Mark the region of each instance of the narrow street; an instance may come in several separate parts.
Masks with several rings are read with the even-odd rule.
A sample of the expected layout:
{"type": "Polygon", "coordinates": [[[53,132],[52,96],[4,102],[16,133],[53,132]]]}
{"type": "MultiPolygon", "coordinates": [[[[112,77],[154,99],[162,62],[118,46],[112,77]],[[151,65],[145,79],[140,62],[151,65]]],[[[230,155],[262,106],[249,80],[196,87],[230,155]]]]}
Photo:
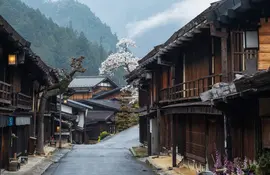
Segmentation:
{"type": "Polygon", "coordinates": [[[98,144],[94,145],[75,145],[72,151],[65,156],[59,163],[53,164],[43,175],[51,175],[49,174],[58,175],[74,174],[87,175],[140,175],[138,174],[147,175],[154,175],[151,169],[133,158],[129,150],[130,147],[139,145],[138,136],[138,126],[135,126],[108,139],[98,144]]]}

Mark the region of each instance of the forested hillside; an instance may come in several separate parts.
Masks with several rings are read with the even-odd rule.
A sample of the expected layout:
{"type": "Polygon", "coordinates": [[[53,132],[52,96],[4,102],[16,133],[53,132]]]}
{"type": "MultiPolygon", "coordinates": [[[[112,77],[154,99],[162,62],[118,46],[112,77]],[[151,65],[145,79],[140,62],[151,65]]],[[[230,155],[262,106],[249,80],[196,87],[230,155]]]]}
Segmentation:
{"type": "Polygon", "coordinates": [[[111,28],[105,24],[92,12],[88,6],[81,3],[76,0],[60,0],[56,1],[52,0],[21,0],[31,7],[38,9],[44,14],[48,17],[52,18],[52,20],[61,26],[66,27],[68,26],[79,32],[84,32],[85,36],[91,41],[93,41],[99,44],[101,43],[104,48],[108,51],[115,51],[115,46],[118,40],[116,35],[111,33],[111,28]]]}
{"type": "Polygon", "coordinates": [[[71,57],[81,56],[82,55],[86,57],[85,62],[85,66],[87,69],[86,75],[97,75],[100,64],[107,56],[107,52],[101,47],[97,44],[88,41],[88,40],[83,33],[76,33],[72,28],[68,27],[60,27],[51,20],[46,18],[39,10],[34,10],[18,0],[0,0],[0,14],[26,39],[32,43],[31,46],[34,52],[36,52],[45,62],[54,67],[69,68],[69,62],[71,57]]]}

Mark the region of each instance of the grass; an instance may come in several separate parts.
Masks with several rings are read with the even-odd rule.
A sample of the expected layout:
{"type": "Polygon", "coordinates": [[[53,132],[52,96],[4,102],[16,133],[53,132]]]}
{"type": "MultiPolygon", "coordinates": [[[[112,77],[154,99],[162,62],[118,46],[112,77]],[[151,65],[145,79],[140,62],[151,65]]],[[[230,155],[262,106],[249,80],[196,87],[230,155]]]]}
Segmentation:
{"type": "Polygon", "coordinates": [[[143,147],[132,147],[134,152],[135,152],[136,156],[137,157],[142,158],[143,157],[147,157],[148,156],[147,153],[147,148],[143,147]]]}

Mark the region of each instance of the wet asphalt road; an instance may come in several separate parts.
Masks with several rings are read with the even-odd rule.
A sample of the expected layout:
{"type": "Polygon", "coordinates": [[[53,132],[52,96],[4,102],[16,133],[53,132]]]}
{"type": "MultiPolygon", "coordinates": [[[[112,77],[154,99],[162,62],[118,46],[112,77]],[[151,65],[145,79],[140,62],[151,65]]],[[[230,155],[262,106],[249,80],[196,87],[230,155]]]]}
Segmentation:
{"type": "Polygon", "coordinates": [[[72,151],[67,154],[64,158],[59,161],[59,163],[54,164],[43,174],[46,175],[52,174],[55,175],[118,175],[154,175],[151,169],[142,163],[133,158],[129,150],[130,147],[139,145],[138,134],[138,126],[135,126],[114,136],[113,137],[98,144],[94,145],[75,145],[72,151]]]}

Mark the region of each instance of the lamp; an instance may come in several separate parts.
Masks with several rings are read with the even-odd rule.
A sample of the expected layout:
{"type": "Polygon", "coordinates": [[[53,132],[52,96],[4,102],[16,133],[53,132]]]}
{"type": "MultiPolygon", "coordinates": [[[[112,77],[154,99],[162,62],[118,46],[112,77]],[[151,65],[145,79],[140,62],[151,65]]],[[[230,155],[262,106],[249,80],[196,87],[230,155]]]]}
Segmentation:
{"type": "Polygon", "coordinates": [[[65,105],[67,103],[67,99],[64,99],[63,103],[64,102],[65,105]]]}
{"type": "Polygon", "coordinates": [[[247,49],[258,49],[259,47],[259,39],[258,32],[257,30],[254,30],[250,31],[246,31],[245,30],[243,39],[244,41],[244,48],[247,49]]]}
{"type": "Polygon", "coordinates": [[[17,56],[14,54],[9,54],[8,57],[8,64],[11,65],[16,65],[17,61],[17,56]]]}

